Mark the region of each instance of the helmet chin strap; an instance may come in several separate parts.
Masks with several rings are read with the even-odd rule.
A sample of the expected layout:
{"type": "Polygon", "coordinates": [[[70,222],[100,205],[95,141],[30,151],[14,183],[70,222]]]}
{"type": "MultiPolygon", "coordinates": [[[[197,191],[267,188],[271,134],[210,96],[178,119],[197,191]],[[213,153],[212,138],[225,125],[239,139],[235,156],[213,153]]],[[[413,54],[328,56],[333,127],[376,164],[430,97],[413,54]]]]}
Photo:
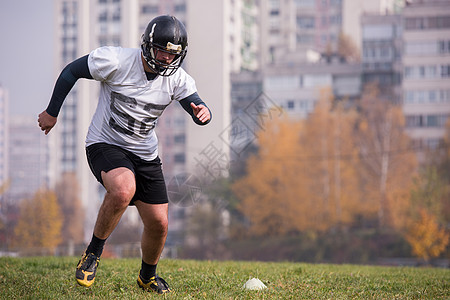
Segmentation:
{"type": "Polygon", "coordinates": [[[148,72],[147,71],[146,69],[149,68],[150,70],[150,72],[154,72],[157,73],[154,67],[153,68],[151,63],[143,53],[144,52],[141,52],[141,56],[143,60],[144,66],[144,71],[148,72]]]}
{"type": "Polygon", "coordinates": [[[159,64],[157,64],[153,62],[157,60],[155,59],[147,59],[143,54],[142,57],[143,57],[145,62],[151,71],[159,75],[164,76],[169,76],[173,74],[178,68],[179,67],[174,66],[171,64],[166,67],[158,65],[159,64]]]}

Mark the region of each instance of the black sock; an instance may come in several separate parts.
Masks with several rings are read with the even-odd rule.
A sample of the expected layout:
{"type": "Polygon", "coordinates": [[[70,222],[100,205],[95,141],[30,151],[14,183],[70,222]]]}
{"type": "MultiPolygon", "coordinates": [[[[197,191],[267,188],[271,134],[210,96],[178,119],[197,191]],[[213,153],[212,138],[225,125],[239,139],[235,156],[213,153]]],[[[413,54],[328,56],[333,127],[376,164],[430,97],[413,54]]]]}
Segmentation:
{"type": "Polygon", "coordinates": [[[142,259],[142,264],[140,272],[141,279],[144,281],[148,282],[150,279],[151,278],[156,275],[156,271],[157,265],[158,264],[152,265],[145,263],[142,259]]]}
{"type": "Polygon", "coordinates": [[[99,257],[101,256],[103,250],[104,244],[105,246],[106,239],[100,239],[93,235],[90,243],[87,249],[87,253],[92,253],[99,257]]]}

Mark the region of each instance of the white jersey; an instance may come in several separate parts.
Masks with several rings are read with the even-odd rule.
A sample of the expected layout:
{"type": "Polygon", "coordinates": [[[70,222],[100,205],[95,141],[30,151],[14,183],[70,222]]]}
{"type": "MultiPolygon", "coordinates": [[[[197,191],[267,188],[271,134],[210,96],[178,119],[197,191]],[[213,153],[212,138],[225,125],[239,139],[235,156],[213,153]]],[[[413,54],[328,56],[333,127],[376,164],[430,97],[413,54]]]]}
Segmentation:
{"type": "Polygon", "coordinates": [[[87,134],[86,146],[100,142],[116,145],[130,151],[145,160],[153,160],[158,154],[158,141],[154,129],[158,118],[166,107],[174,100],[179,101],[196,92],[195,81],[183,69],[179,68],[176,73],[168,77],[158,76],[153,80],[148,81],[141,58],[141,50],[117,47],[101,47],[89,53],[88,62],[89,70],[93,78],[101,82],[101,86],[98,105],[87,134]]]}

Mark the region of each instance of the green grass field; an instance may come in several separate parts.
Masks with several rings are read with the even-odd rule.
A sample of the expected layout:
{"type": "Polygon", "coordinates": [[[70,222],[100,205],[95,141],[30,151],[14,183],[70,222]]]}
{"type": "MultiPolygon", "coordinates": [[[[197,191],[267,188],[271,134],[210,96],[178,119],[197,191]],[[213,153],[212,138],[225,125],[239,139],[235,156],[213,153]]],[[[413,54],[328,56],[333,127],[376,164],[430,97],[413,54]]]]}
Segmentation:
{"type": "Polygon", "coordinates": [[[383,267],[375,266],[290,263],[245,262],[233,261],[202,261],[165,259],[159,263],[158,272],[170,285],[174,292],[169,295],[162,296],[142,291],[135,283],[140,265],[140,259],[101,259],[96,281],[89,289],[77,285],[74,278],[75,268],[78,258],[70,257],[34,257],[32,258],[0,258],[0,299],[9,299],[159,299],[163,298],[170,299],[450,299],[450,270],[437,268],[383,267]],[[256,276],[267,285],[267,289],[259,291],[243,290],[244,282],[256,276]]]}

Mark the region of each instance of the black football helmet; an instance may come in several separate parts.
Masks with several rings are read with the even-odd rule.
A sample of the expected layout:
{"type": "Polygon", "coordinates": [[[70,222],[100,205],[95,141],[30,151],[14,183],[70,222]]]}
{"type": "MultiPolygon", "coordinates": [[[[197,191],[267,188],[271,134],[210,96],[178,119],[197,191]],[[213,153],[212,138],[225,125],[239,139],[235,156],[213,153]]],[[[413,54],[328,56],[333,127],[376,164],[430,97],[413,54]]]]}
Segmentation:
{"type": "Polygon", "coordinates": [[[141,47],[143,56],[148,65],[153,71],[162,76],[169,76],[175,73],[181,65],[187,53],[187,33],[184,26],[176,17],[167,15],[154,18],[148,25],[142,37],[141,47]],[[156,60],[158,51],[163,51],[171,54],[175,54],[175,57],[170,64],[169,64],[156,60]]]}

